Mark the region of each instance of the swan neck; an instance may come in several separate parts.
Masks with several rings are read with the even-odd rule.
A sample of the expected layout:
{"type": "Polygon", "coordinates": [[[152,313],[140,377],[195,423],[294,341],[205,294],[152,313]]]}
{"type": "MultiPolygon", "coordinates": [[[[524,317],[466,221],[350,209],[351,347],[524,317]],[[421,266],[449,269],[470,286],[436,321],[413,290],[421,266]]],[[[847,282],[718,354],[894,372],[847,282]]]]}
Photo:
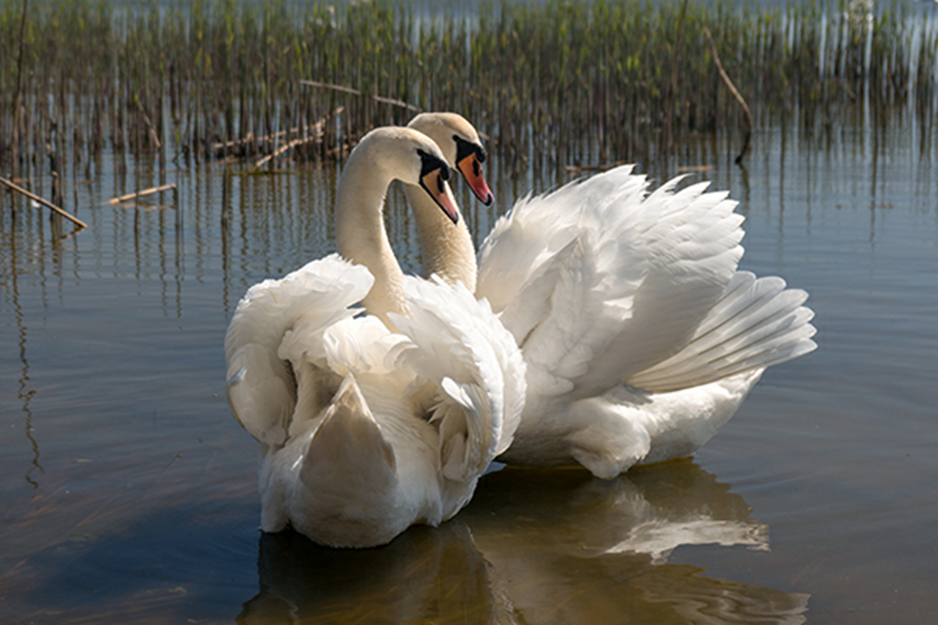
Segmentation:
{"type": "Polygon", "coordinates": [[[389,312],[408,315],[403,288],[403,273],[391,247],[384,224],[383,211],[387,190],[393,178],[367,150],[355,150],[347,162],[338,187],[335,212],[336,236],[339,253],[350,262],[366,266],[375,278],[374,285],[362,302],[366,310],[380,318],[390,329],[394,329],[387,316],[389,312]]]}
{"type": "Polygon", "coordinates": [[[413,185],[403,185],[417,225],[422,251],[424,276],[438,275],[450,285],[460,281],[474,294],[477,280],[477,264],[473,239],[462,213],[455,225],[423,190],[413,185]]]}

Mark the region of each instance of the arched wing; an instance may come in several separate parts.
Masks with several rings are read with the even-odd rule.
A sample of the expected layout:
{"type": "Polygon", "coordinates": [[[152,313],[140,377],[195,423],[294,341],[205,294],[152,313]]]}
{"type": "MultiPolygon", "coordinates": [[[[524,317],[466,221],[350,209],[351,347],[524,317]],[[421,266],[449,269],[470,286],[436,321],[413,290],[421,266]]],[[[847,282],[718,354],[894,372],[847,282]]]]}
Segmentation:
{"type": "Polygon", "coordinates": [[[297,399],[294,372],[278,352],[286,337],[309,336],[310,349],[322,352],[321,333],[339,321],[354,314],[353,305],[362,299],[371,287],[374,279],[365,267],[350,264],[335,255],[311,262],[281,279],[266,280],[250,288],[239,304],[227,330],[225,344],[228,401],[235,419],[257,440],[269,446],[280,446],[285,442],[297,399]]]}
{"type": "Polygon", "coordinates": [[[437,401],[430,420],[438,424],[441,438],[441,458],[443,474],[449,479],[458,481],[475,480],[495,457],[507,448],[518,425],[525,398],[525,365],[515,342],[484,300],[477,300],[463,285],[449,286],[437,277],[429,281],[412,278],[406,281],[405,290],[411,313],[411,318],[394,317],[394,323],[414,344],[402,347],[398,359],[438,388],[437,401]]]}

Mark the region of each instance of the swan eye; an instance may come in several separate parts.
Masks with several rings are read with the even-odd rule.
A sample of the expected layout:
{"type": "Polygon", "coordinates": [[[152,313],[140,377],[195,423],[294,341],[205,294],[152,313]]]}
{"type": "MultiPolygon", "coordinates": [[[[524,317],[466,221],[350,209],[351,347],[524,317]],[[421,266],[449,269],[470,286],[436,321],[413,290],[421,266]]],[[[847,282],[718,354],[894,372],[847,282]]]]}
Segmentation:
{"type": "Polygon", "coordinates": [[[438,171],[440,176],[444,181],[449,179],[450,175],[450,168],[446,162],[435,156],[418,148],[417,152],[421,160],[421,170],[420,175],[421,179],[425,178],[435,171],[438,171]]]}
{"type": "Polygon", "coordinates": [[[467,158],[473,156],[481,163],[485,163],[486,155],[485,150],[479,145],[463,138],[457,135],[453,135],[453,139],[457,147],[457,152],[456,163],[461,162],[467,158]]]}

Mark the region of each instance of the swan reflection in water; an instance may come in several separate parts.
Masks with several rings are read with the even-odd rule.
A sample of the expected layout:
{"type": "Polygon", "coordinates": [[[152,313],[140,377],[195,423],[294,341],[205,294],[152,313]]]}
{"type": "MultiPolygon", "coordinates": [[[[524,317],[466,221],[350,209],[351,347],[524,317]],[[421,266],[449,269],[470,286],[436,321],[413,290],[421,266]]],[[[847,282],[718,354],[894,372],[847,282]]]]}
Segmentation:
{"type": "Polygon", "coordinates": [[[611,623],[626,620],[660,623],[717,622],[803,623],[809,596],[702,576],[700,567],[666,563],[672,551],[682,545],[714,544],[768,550],[768,526],[751,518],[746,502],[689,459],[633,470],[611,481],[598,480],[582,469],[527,470],[509,468],[484,476],[472,503],[455,519],[436,529],[415,526],[383,548],[353,551],[321,548],[294,532],[261,535],[258,563],[260,592],[243,606],[238,623],[329,622],[393,623],[414,620],[441,623],[611,623]]]}

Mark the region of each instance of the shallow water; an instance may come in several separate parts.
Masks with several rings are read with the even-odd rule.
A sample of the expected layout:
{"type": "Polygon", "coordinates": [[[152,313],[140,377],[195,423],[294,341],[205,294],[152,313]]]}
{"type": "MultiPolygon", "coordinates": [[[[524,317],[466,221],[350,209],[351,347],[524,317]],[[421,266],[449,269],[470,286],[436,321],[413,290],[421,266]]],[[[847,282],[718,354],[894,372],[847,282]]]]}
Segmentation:
{"type": "MultiPolygon", "coordinates": [[[[503,469],[483,477],[472,505],[439,529],[413,528],[386,548],[357,552],[324,550],[295,535],[264,536],[259,532],[255,442],[231,419],[224,397],[223,334],[234,307],[248,286],[333,250],[330,210],[338,168],[285,165],[286,174],[226,177],[220,165],[167,173],[180,187],[177,212],[169,195],[114,208],[106,199],[160,182],[145,166],[69,187],[69,204],[91,227],[78,233],[3,192],[0,206],[0,621],[13,623],[114,622],[474,622],[532,623],[631,622],[888,623],[926,622],[938,606],[933,594],[938,572],[938,362],[938,140],[899,118],[883,130],[860,123],[809,141],[796,129],[775,125],[757,134],[745,170],[732,164],[735,149],[722,138],[692,143],[678,159],[638,166],[659,182],[685,166],[704,169],[689,175],[731,191],[747,221],[743,269],[780,276],[811,293],[820,347],[814,354],[769,370],[734,419],[692,459],[637,469],[606,483],[578,470],[534,471],[503,469]]],[[[458,194],[480,238],[515,196],[569,179],[561,169],[512,177],[498,169],[496,147],[488,175],[499,201],[491,211],[470,202],[463,187],[458,194]]],[[[414,231],[397,193],[393,194],[391,233],[406,267],[420,266],[414,231]]]]}

